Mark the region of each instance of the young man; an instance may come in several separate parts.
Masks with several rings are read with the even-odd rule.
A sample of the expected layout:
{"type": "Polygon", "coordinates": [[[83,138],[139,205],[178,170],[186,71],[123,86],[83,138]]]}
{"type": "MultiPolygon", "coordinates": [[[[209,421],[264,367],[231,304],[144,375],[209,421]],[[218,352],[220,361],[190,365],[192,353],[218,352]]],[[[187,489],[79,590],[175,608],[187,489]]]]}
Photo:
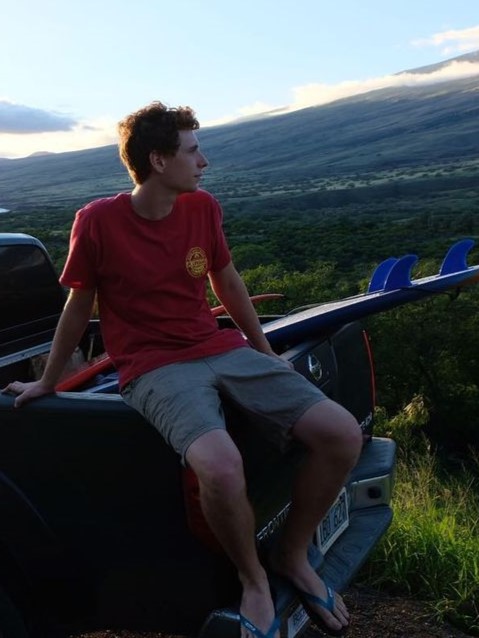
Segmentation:
{"type": "Polygon", "coordinates": [[[298,591],[311,617],[331,634],[340,634],[347,627],[349,616],[342,599],[321,580],[307,561],[307,548],[316,527],[329,508],[358,457],[362,441],[360,428],[350,413],[326,397],[273,352],[263,332],[245,286],[234,266],[222,230],[221,207],[211,195],[197,188],[208,161],[201,152],[195,132],[200,127],[191,108],[168,108],[157,101],[122,120],[119,125],[120,155],[134,183],[134,191],[91,202],[77,213],[72,229],[69,254],[60,281],[71,290],[55,334],[52,348],[42,379],[31,383],[14,382],[4,389],[16,393],[15,407],[52,391],[86,327],[97,294],[104,345],[118,371],[123,398],[153,424],[198,476],[203,511],[214,533],[237,568],[243,590],[240,611],[243,636],[277,638],[279,632],[267,577],[256,551],[253,514],[247,496],[241,455],[225,428],[219,390],[287,438],[294,437],[305,445],[309,453],[296,479],[290,511],[279,543],[270,559],[271,568],[290,580],[298,591]],[[206,280],[240,329],[219,330],[206,299],[206,280]]]}

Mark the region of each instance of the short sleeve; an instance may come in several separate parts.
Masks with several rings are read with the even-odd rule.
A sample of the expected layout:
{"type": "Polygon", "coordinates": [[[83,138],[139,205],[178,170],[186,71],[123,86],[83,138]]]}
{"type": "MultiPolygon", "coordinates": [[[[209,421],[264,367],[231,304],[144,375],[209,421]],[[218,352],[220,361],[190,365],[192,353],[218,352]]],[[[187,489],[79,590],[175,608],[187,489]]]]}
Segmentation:
{"type": "Polygon", "coordinates": [[[229,248],[223,229],[223,212],[221,207],[217,200],[213,198],[212,200],[213,214],[213,238],[214,242],[213,251],[213,257],[210,271],[217,272],[221,270],[231,262],[231,254],[229,248]]]}
{"type": "Polygon", "coordinates": [[[63,271],[60,277],[60,283],[65,286],[71,288],[86,289],[95,289],[97,285],[96,277],[95,256],[95,250],[89,220],[89,216],[84,214],[84,211],[80,210],[76,214],[72,228],[70,238],[69,251],[63,271]]]}

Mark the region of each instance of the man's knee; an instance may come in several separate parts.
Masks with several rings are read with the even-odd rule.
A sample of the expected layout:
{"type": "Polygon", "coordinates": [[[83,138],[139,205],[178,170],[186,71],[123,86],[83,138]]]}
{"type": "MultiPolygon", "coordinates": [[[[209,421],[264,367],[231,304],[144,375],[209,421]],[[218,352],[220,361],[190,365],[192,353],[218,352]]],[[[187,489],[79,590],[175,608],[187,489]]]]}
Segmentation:
{"type": "Polygon", "coordinates": [[[357,419],[351,414],[347,412],[345,417],[345,421],[342,432],[339,434],[340,438],[340,444],[348,457],[351,463],[355,464],[359,456],[362,449],[364,440],[363,437],[363,433],[357,419]]]}
{"type": "Polygon", "coordinates": [[[206,490],[211,494],[232,496],[241,492],[245,489],[245,479],[242,460],[238,452],[238,456],[231,456],[210,460],[207,464],[202,464],[197,473],[200,489],[206,490]]]}
{"type": "Polygon", "coordinates": [[[293,427],[293,435],[304,443],[309,448],[327,449],[331,451],[335,449],[346,456],[356,458],[360,451],[363,443],[362,431],[355,417],[341,405],[327,399],[316,404],[309,408],[293,427]]]}
{"type": "Polygon", "coordinates": [[[186,454],[186,460],[196,474],[201,488],[218,493],[231,494],[244,488],[245,482],[242,457],[238,449],[227,433],[221,430],[215,430],[200,437],[191,445],[186,454]]]}

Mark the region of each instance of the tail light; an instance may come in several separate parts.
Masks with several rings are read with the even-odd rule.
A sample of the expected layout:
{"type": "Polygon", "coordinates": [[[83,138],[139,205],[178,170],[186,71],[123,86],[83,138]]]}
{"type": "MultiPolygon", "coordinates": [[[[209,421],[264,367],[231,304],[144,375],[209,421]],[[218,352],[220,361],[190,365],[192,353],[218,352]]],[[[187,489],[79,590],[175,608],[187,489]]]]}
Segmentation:
{"type": "Polygon", "coordinates": [[[371,400],[373,408],[376,407],[376,392],[375,373],[374,362],[371,345],[368,333],[363,329],[363,336],[367,353],[369,359],[371,378],[371,394],[372,392],[371,400]]]}

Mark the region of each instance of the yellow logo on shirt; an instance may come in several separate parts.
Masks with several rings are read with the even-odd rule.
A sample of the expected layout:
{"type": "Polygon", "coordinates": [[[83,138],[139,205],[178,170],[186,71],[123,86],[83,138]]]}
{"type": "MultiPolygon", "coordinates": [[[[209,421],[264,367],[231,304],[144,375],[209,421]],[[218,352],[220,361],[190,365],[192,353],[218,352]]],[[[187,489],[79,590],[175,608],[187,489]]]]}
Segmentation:
{"type": "Polygon", "coordinates": [[[187,255],[186,260],[186,267],[188,272],[191,276],[196,278],[204,276],[208,270],[208,262],[206,254],[201,247],[195,247],[190,249],[187,255]]]}

